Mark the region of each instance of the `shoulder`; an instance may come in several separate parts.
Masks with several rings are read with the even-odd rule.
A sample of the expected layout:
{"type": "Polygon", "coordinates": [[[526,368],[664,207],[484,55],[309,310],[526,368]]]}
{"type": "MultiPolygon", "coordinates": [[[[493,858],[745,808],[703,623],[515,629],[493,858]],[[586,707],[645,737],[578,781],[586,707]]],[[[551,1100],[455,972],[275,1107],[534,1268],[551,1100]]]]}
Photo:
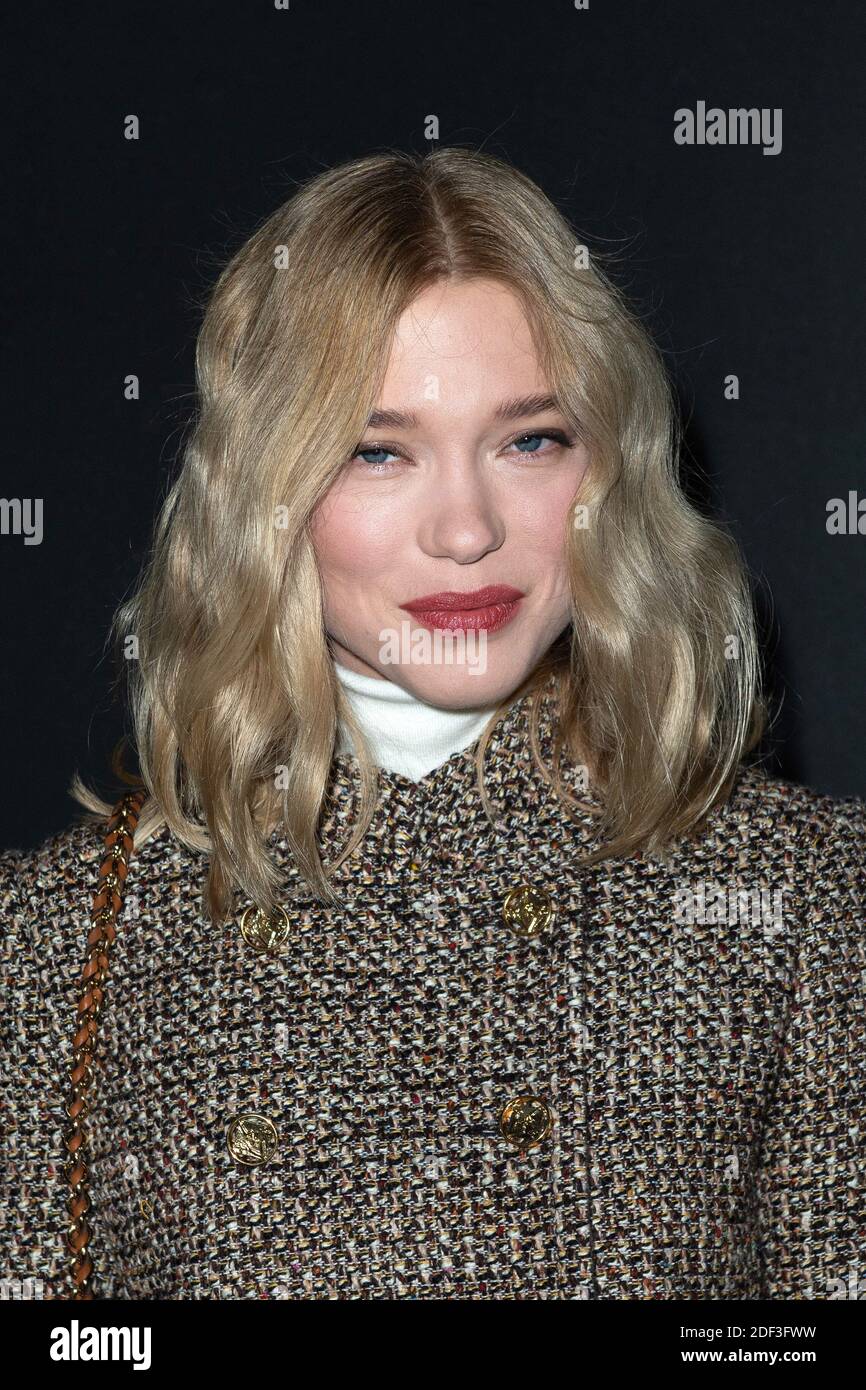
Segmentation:
{"type": "MultiPolygon", "coordinates": [[[[24,905],[49,898],[59,908],[80,898],[81,892],[93,894],[98,886],[99,868],[104,857],[106,827],[96,822],[74,821],[29,849],[13,848],[0,849],[0,921],[7,923],[12,915],[24,905]]],[[[131,864],[145,863],[157,868],[165,862],[196,857],[164,827],[143,841],[136,840],[131,864]]]]}
{"type": "MultiPolygon", "coordinates": [[[[21,1067],[17,1078],[21,1085],[34,1050],[68,1033],[76,1005],[92,922],[93,901],[100,884],[100,870],[105,854],[105,825],[92,821],[76,820],[31,848],[5,848],[0,853],[0,1046],[20,1055],[21,1067]]],[[[153,835],[133,854],[124,910],[126,920],[130,915],[130,904],[141,895],[140,883],[164,883],[166,864],[173,866],[186,852],[166,832],[153,835]]],[[[127,937],[127,948],[135,946],[135,933],[127,937]]]]}
{"type": "Polygon", "coordinates": [[[6,848],[0,852],[0,985],[3,1003],[0,1013],[0,1033],[6,1051],[21,1049],[23,1065],[34,1046],[39,1046],[73,1014],[77,981],[84,961],[93,896],[95,892],[102,847],[99,828],[75,823],[51,835],[32,848],[6,848]]]}
{"type": "Polygon", "coordinates": [[[866,801],[857,796],[837,797],[792,781],[775,778],[759,766],[742,767],[729,798],[711,824],[711,832],[729,838],[742,852],[773,856],[790,855],[785,862],[809,878],[811,888],[817,892],[824,886],[859,885],[861,892],[866,861],[866,801]]]}
{"type": "Polygon", "coordinates": [[[762,810],[782,816],[785,820],[801,824],[806,821],[827,824],[839,816],[862,817],[866,809],[866,802],[858,796],[838,797],[792,780],[777,778],[759,764],[742,764],[727,805],[733,809],[758,813],[762,810]]]}
{"type": "MultiPolygon", "coordinates": [[[[93,900],[99,885],[99,872],[105,853],[105,827],[96,822],[75,821],[30,848],[8,848],[0,850],[0,954],[4,960],[6,988],[38,971],[47,986],[53,966],[66,978],[71,952],[77,952],[83,962],[93,900]]],[[[139,877],[139,860],[146,861],[145,875],[158,877],[167,855],[177,857],[181,849],[165,832],[151,837],[133,854],[132,867],[139,877]]]]}
{"type": "Polygon", "coordinates": [[[857,796],[837,797],[792,781],[775,778],[760,767],[743,768],[725,805],[712,816],[700,844],[719,867],[719,876],[729,881],[771,887],[781,895],[785,936],[791,950],[818,958],[851,962],[862,955],[866,941],[866,801],[857,796]]]}
{"type": "Polygon", "coordinates": [[[48,926],[69,920],[69,913],[80,905],[83,894],[94,893],[102,852],[102,838],[98,827],[74,823],[47,837],[30,849],[10,848],[0,850],[0,932],[8,950],[12,947],[43,945],[54,938],[48,926]]]}

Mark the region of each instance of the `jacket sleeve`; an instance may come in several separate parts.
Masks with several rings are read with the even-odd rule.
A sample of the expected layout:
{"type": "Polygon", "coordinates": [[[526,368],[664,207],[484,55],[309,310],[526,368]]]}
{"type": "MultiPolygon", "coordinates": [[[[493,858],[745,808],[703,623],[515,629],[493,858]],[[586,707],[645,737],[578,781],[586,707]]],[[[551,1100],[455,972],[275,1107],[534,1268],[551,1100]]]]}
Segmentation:
{"type": "Polygon", "coordinates": [[[766,1115],[757,1177],[760,1242],[765,1281],[765,1297],[772,1299],[866,1298],[866,980],[866,803],[855,798],[831,801],[817,819],[814,846],[800,870],[807,878],[798,917],[793,980],[777,1073],[766,1115]]]}
{"type": "Polygon", "coordinates": [[[0,852],[0,1195],[0,1277],[3,1297],[14,1299],[52,1299],[69,1297],[67,1233],[68,1215],[64,1137],[69,1121],[65,1111],[79,977],[83,963],[87,920],[86,874],[79,861],[84,838],[75,831],[61,834],[34,851],[7,850],[0,852]]]}

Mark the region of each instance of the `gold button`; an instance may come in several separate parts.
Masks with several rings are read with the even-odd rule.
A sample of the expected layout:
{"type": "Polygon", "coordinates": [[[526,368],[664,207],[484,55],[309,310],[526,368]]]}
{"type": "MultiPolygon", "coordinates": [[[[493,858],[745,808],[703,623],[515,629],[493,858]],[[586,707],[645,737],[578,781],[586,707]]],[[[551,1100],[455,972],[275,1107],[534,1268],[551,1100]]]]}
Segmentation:
{"type": "Polygon", "coordinates": [[[266,1162],[272,1158],[278,1147],[278,1136],[275,1126],[267,1117],[254,1113],[245,1113],[235,1117],[231,1122],[227,1136],[227,1146],[232,1157],[237,1161],[246,1165],[255,1166],[266,1162]]]}
{"type": "Polygon", "coordinates": [[[276,952],[283,945],[290,935],[290,922],[287,914],[282,907],[277,907],[270,917],[261,909],[254,905],[247,908],[243,913],[240,920],[241,932],[247,943],[260,953],[276,952]]]}
{"type": "Polygon", "coordinates": [[[513,1099],[506,1104],[500,1116],[500,1130],[505,1138],[521,1150],[526,1150],[542,1142],[550,1134],[552,1123],[551,1113],[546,1103],[537,1096],[525,1094],[513,1099]]]}
{"type": "Polygon", "coordinates": [[[513,929],[520,938],[531,938],[537,936],[551,924],[554,914],[554,908],[550,897],[544,890],[525,884],[512,889],[505,898],[502,910],[506,924],[513,929]]]}

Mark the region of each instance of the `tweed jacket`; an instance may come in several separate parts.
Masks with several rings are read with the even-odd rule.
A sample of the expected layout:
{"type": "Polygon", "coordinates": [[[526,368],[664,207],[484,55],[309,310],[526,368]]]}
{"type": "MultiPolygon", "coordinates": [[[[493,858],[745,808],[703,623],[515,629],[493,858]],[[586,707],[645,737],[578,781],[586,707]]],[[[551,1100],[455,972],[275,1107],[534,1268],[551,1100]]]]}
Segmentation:
{"type": "MultiPolygon", "coordinates": [[[[339,906],[326,907],[306,888],[278,831],[269,846],[285,877],[286,937],[266,948],[234,920],[217,929],[200,914],[206,860],[164,829],[134,849],[101,1015],[96,1088],[89,1119],[95,1297],[127,1299],[822,1299],[866,1293],[864,805],[780,781],[744,764],[731,796],[696,836],[680,840],[665,861],[638,854],[582,868],[577,859],[597,840],[592,806],[575,817],[551,791],[531,759],[526,696],[502,721],[488,749],[487,783],[496,813],[491,825],[477,794],[471,747],[455,754],[419,782],[380,769],[380,803],[361,847],[338,871],[339,906]]],[[[0,1275],[34,1285],[43,1298],[69,1297],[64,1134],[73,1027],[102,835],[76,823],[32,851],[6,850],[0,858],[4,969],[0,1275]]],[[[344,841],[357,802],[357,763],[337,754],[317,838],[327,860],[344,841]]],[[[553,725],[545,701],[540,748],[549,762],[553,725]]]]}

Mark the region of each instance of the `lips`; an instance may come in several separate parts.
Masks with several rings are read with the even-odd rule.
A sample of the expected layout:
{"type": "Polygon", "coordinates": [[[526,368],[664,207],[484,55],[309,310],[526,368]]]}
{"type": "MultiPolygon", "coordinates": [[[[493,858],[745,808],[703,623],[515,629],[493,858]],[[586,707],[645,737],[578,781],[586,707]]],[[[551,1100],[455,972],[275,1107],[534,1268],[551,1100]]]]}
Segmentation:
{"type": "Polygon", "coordinates": [[[416,613],[423,613],[437,611],[454,611],[465,612],[493,605],[515,602],[524,596],[523,592],[511,586],[505,585],[492,585],[473,591],[462,592],[454,591],[444,591],[420,597],[399,606],[405,610],[416,613]]]}
{"type": "Polygon", "coordinates": [[[522,591],[506,585],[492,585],[473,591],[444,591],[409,601],[399,606],[411,613],[421,625],[430,629],[484,631],[494,632],[510,621],[524,595],[522,591]]]}

